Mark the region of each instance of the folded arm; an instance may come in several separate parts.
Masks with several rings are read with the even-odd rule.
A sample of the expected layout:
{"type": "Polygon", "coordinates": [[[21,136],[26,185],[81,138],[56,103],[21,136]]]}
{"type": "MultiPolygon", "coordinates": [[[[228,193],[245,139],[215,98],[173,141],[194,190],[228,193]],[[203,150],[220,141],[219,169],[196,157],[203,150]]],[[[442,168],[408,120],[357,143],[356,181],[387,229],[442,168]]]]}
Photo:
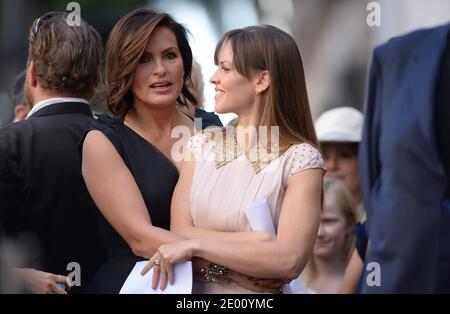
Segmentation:
{"type": "MultiPolygon", "coordinates": [[[[319,225],[321,206],[322,180],[323,173],[322,169],[310,169],[301,171],[289,178],[278,224],[277,236],[274,241],[245,241],[243,237],[252,235],[245,233],[220,232],[205,230],[195,230],[190,213],[189,202],[189,193],[191,185],[190,177],[181,177],[174,194],[172,205],[172,220],[171,229],[191,239],[187,245],[180,244],[179,249],[184,250],[182,254],[174,254],[178,246],[162,246],[159,250],[162,255],[167,254],[170,263],[174,263],[184,254],[187,259],[196,256],[251,276],[266,278],[280,278],[288,280],[295,278],[301,273],[309,258],[313,248],[319,225]]],[[[193,162],[189,162],[185,170],[188,175],[193,172],[193,162]]]]}
{"type": "Polygon", "coordinates": [[[209,240],[199,240],[193,244],[193,255],[201,257],[216,263],[220,263],[235,270],[252,276],[270,278],[282,278],[287,280],[295,278],[300,274],[310,257],[318,230],[321,206],[322,170],[313,169],[300,172],[289,179],[280,215],[276,240],[271,242],[249,243],[231,243],[209,240]]]}

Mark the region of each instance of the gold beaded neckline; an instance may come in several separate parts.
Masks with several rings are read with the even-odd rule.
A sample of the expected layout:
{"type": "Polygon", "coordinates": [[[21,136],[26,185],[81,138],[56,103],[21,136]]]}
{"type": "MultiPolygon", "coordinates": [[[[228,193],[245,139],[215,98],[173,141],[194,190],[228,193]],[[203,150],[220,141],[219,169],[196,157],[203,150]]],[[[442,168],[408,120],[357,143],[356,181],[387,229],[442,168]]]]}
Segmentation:
{"type": "Polygon", "coordinates": [[[225,135],[220,137],[216,140],[215,151],[215,159],[216,169],[220,168],[233,161],[242,155],[245,155],[252,167],[255,173],[257,174],[272,162],[280,156],[279,146],[277,142],[272,143],[270,151],[266,146],[259,144],[250,149],[248,152],[244,152],[237,143],[236,131],[232,132],[224,132],[225,135]]]}

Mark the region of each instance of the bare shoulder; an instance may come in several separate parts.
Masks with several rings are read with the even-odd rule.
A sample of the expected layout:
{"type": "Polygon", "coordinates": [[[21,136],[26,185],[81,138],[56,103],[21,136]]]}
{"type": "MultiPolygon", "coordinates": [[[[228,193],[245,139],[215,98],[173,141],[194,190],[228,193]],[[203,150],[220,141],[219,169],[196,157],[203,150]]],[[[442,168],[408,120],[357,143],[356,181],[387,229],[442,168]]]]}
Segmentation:
{"type": "Polygon", "coordinates": [[[83,143],[83,149],[82,147],[83,156],[83,160],[87,158],[95,160],[115,160],[114,156],[120,157],[117,151],[114,146],[104,133],[98,130],[92,130],[87,133],[83,143]]]}

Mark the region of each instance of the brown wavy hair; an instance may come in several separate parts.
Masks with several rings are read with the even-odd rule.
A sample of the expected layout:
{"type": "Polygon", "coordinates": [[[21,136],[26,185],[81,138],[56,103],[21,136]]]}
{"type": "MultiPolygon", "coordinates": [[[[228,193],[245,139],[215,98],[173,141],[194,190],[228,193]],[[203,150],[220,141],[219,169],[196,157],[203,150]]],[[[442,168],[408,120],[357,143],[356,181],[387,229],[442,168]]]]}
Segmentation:
{"type": "Polygon", "coordinates": [[[65,14],[61,13],[47,18],[40,21],[37,33],[36,29],[37,18],[30,27],[29,38],[29,56],[28,61],[35,61],[37,79],[42,88],[56,92],[61,92],[84,97],[89,97],[93,95],[100,79],[100,66],[102,58],[102,44],[101,37],[97,31],[81,18],[80,26],[70,26],[67,22],[65,14]]]}
{"type": "Polygon", "coordinates": [[[175,21],[169,14],[152,10],[148,8],[139,8],[121,18],[113,28],[108,38],[106,52],[106,78],[107,82],[106,93],[106,102],[109,109],[115,116],[122,118],[126,115],[133,106],[133,96],[131,90],[134,74],[142,55],[147,47],[150,36],[157,27],[166,27],[174,33],[183,60],[184,76],[183,86],[181,91],[182,97],[178,97],[177,102],[182,105],[187,105],[183,97],[192,103],[197,105],[197,101],[191,93],[186,85],[187,81],[190,80],[190,76],[192,65],[192,52],[187,37],[187,30],[180,24],[175,21]]]}
{"type": "Polygon", "coordinates": [[[258,71],[270,71],[271,81],[269,88],[262,94],[263,98],[260,120],[260,125],[269,127],[274,126],[279,126],[280,140],[280,151],[284,152],[293,144],[307,142],[318,148],[317,139],[310,110],[305,81],[302,59],[298,48],[293,38],[285,32],[273,26],[267,25],[261,25],[232,30],[223,35],[216,46],[214,60],[217,66],[221,51],[227,43],[231,43],[235,68],[240,74],[249,79],[258,71]]]}

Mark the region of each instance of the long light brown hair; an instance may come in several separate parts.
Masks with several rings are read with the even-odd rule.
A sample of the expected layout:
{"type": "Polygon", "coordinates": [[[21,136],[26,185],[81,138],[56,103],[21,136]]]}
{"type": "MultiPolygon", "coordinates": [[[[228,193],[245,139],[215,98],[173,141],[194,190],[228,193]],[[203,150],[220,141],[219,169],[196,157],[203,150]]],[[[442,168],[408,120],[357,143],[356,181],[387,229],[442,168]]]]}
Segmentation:
{"type": "Polygon", "coordinates": [[[271,82],[269,87],[263,94],[262,108],[260,112],[260,126],[279,126],[280,141],[280,152],[286,151],[291,145],[306,142],[318,147],[314,126],[309,106],[305,81],[302,59],[298,48],[293,38],[285,32],[273,26],[267,25],[261,25],[232,30],[223,35],[217,44],[214,57],[217,66],[220,54],[227,42],[231,44],[234,66],[239,73],[250,80],[257,71],[269,71],[271,76],[271,82]]]}
{"type": "Polygon", "coordinates": [[[183,60],[184,76],[183,86],[181,91],[182,97],[178,97],[177,102],[182,105],[185,105],[185,98],[195,105],[197,101],[188,88],[186,84],[190,77],[192,65],[192,52],[187,39],[187,31],[182,25],[178,23],[167,13],[159,12],[146,8],[139,8],[121,18],[113,28],[110,34],[107,42],[106,57],[106,77],[107,81],[106,96],[106,100],[109,110],[118,117],[123,118],[133,106],[133,96],[131,91],[131,87],[133,82],[133,76],[141,58],[147,47],[150,36],[157,27],[167,27],[174,33],[183,60]]]}

